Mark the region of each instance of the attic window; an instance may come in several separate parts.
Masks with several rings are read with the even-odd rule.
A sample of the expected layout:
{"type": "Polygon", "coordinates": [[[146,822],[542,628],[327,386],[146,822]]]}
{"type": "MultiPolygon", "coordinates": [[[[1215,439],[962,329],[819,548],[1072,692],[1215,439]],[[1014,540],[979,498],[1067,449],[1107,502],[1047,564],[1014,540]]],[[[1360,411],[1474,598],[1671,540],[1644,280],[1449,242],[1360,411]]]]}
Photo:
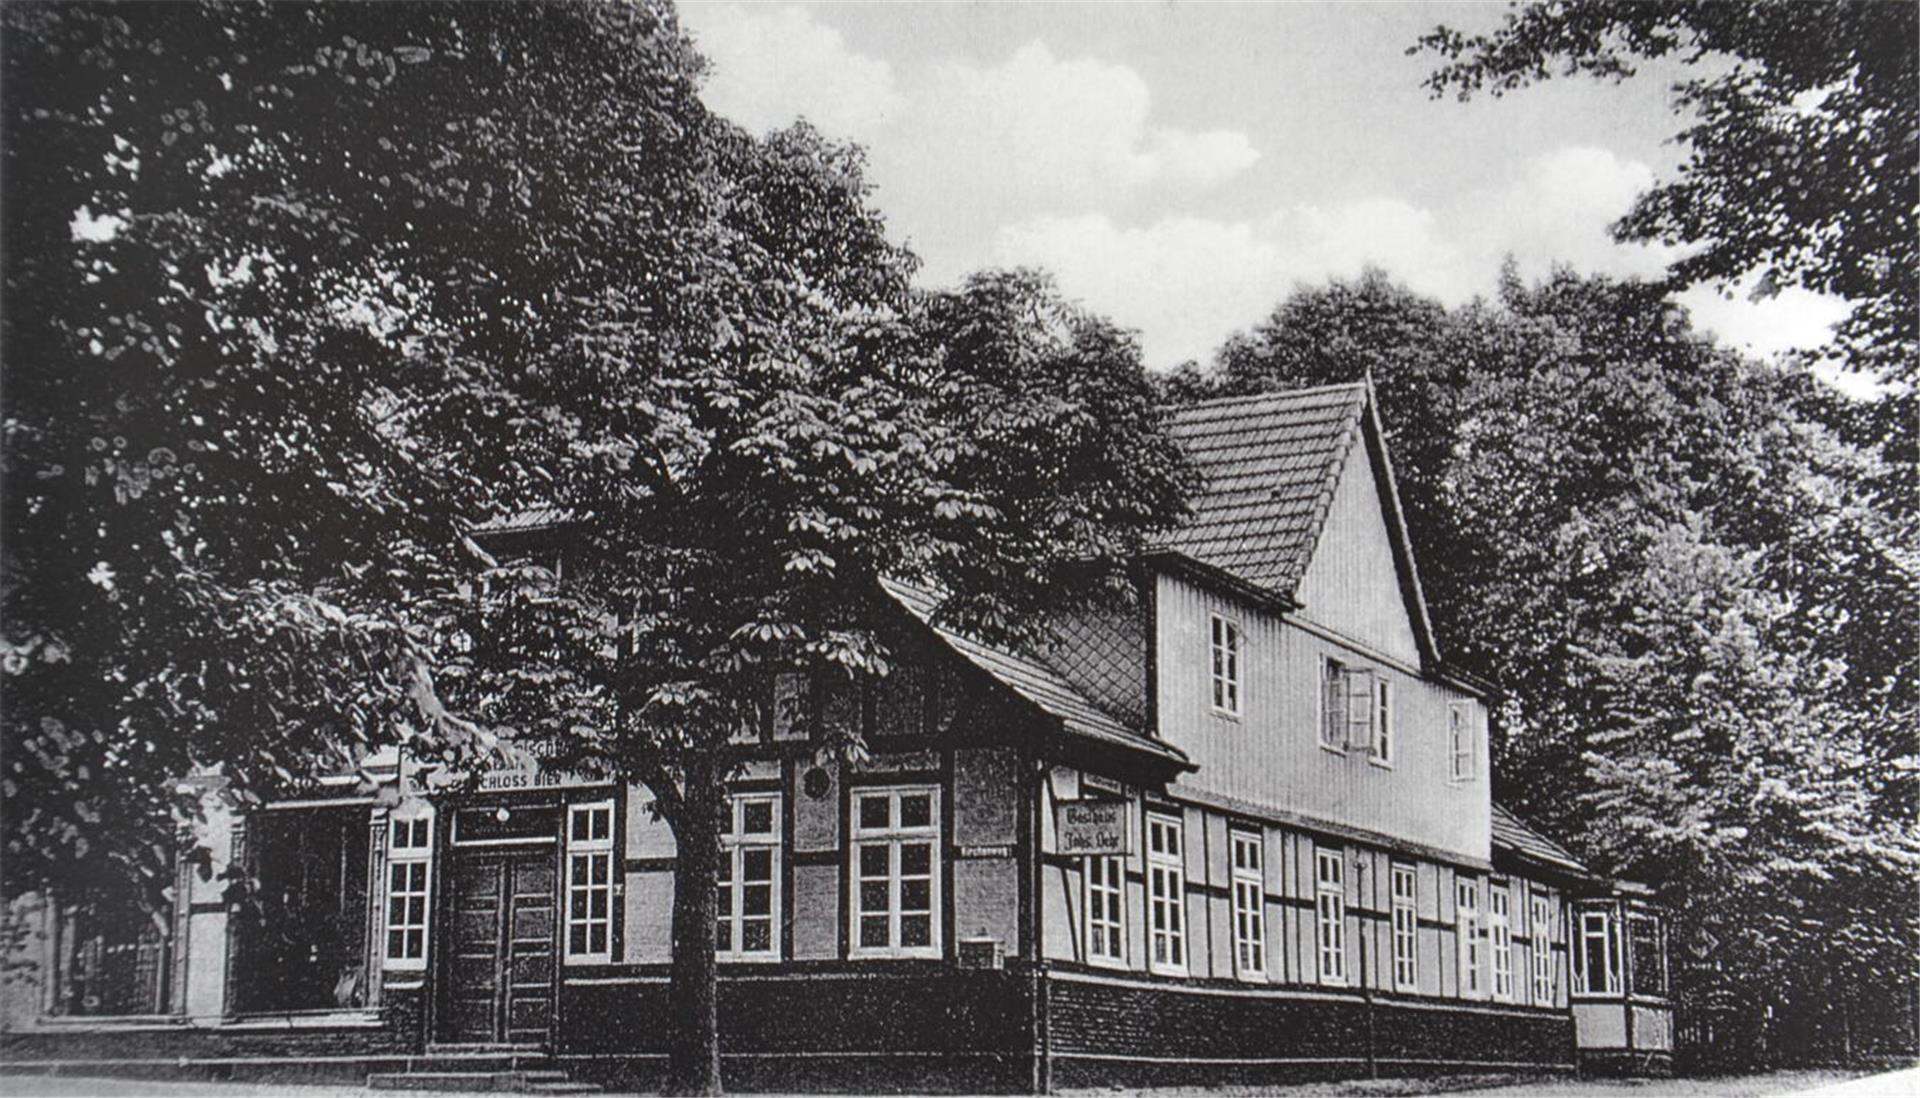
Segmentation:
{"type": "Polygon", "coordinates": [[[1241,676],[1240,672],[1241,636],[1239,626],[1235,622],[1214,614],[1211,618],[1211,651],[1212,707],[1218,713],[1236,716],[1241,713],[1241,676]]]}

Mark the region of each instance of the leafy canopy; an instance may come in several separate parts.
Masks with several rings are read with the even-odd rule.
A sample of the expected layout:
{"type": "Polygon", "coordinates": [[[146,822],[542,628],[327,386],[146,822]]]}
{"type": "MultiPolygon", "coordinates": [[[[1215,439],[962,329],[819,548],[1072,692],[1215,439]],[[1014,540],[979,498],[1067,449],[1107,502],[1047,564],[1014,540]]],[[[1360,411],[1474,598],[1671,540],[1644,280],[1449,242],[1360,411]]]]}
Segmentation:
{"type": "Polygon", "coordinates": [[[1516,6],[1492,33],[1469,35],[1441,26],[1408,52],[1431,51],[1445,60],[1426,81],[1435,94],[1505,93],[1560,74],[1624,80],[1646,61],[1677,61],[1685,73],[1674,86],[1674,110],[1690,119],[1676,137],[1690,155],[1677,174],[1646,193],[1614,230],[1622,238],[1686,246],[1670,272],[1677,285],[1709,280],[1726,286],[1753,275],[1758,295],[1793,285],[1847,299],[1854,309],[1838,330],[1837,349],[1844,364],[1909,386],[1919,377],[1916,192],[1920,187],[1920,63],[1916,55],[1916,6],[1910,3],[1803,3],[1786,0],[1545,0],[1516,6]]]}

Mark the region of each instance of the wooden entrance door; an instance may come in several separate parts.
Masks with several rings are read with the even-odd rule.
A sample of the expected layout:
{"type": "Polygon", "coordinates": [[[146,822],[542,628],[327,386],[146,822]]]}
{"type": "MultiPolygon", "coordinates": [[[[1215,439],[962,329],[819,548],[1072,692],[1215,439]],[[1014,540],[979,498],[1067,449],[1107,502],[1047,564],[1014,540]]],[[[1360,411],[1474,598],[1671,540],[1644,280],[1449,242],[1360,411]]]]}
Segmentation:
{"type": "Polygon", "coordinates": [[[555,967],[556,868],[551,846],[531,851],[462,853],[454,859],[451,887],[451,923],[439,1026],[442,1040],[461,1043],[545,1042],[552,1019],[555,967]]]}

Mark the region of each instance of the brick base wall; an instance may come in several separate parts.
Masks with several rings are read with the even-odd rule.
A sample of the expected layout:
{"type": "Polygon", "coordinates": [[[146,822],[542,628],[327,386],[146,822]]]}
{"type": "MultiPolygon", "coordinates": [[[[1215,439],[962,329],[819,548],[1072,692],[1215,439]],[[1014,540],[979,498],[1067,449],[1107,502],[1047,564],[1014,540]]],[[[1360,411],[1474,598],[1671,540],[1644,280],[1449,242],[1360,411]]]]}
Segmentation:
{"type": "Polygon", "coordinates": [[[1366,1074],[1370,1064],[1382,1075],[1573,1070],[1571,1018],[1557,1012],[1433,1002],[1379,1000],[1370,1005],[1360,996],[1274,989],[1258,991],[1143,981],[1079,980],[1066,976],[1049,981],[1047,999],[1052,1079],[1056,1086],[1255,1085],[1366,1074]]]}

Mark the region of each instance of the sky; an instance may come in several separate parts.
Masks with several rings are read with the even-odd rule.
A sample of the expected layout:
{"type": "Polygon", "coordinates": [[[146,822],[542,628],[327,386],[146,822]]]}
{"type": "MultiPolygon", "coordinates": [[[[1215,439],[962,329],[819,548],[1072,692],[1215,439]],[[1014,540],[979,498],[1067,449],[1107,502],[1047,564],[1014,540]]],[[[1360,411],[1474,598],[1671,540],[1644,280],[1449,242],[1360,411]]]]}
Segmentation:
{"type": "MultiPolygon", "coordinates": [[[[1622,84],[1556,80],[1501,98],[1433,99],[1420,84],[1435,60],[1406,50],[1436,23],[1473,31],[1498,25],[1505,4],[1416,2],[1168,3],[743,3],[681,0],[681,19],[713,66],[702,96],[713,109],[757,133],[805,120],[867,149],[874,202],[924,264],[918,281],[941,287],[983,268],[1023,265],[1049,269],[1067,295],[1140,334],[1145,363],[1156,370],[1210,357],[1231,333],[1255,326],[1294,288],[1379,267],[1410,287],[1454,305],[1491,292],[1507,255],[1531,278],[1560,263],[1591,274],[1655,275],[1669,256],[1661,247],[1616,244],[1606,231],[1639,193],[1680,163],[1668,93],[1672,74],[1650,70],[1622,84]]],[[[1699,287],[1682,295],[1699,326],[1760,355],[1823,343],[1845,306],[1795,290],[1761,303],[1699,287]]]]}

